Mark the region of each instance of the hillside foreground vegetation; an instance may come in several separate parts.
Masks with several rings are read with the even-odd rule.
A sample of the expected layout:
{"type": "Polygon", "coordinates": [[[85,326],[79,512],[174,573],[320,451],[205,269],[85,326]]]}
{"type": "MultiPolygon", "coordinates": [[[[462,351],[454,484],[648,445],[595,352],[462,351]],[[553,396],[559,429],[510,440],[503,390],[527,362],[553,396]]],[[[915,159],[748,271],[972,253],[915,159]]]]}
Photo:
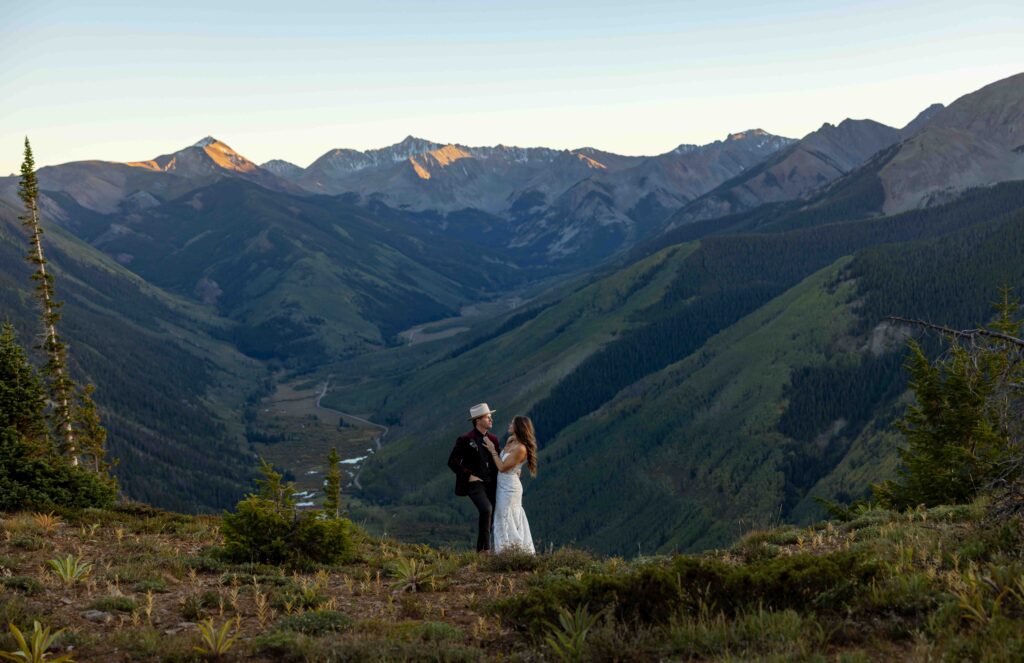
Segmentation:
{"type": "MultiPolygon", "coordinates": [[[[0,618],[30,638],[34,622],[58,632],[50,652],[82,661],[154,660],[359,661],[593,660],[598,661],[706,660],[843,661],[902,660],[1019,660],[1024,654],[1024,568],[1020,521],[992,526],[985,498],[969,504],[897,511],[866,507],[848,520],[749,533],[731,548],[695,555],[600,559],[580,550],[562,548],[534,556],[507,554],[488,557],[372,538],[354,529],[352,554],[341,562],[302,567],[225,561],[223,520],[216,516],[187,516],[134,505],[46,514],[23,512],[4,515],[0,545],[0,618]]],[[[0,652],[19,650],[13,630],[0,637],[0,652]]]]}

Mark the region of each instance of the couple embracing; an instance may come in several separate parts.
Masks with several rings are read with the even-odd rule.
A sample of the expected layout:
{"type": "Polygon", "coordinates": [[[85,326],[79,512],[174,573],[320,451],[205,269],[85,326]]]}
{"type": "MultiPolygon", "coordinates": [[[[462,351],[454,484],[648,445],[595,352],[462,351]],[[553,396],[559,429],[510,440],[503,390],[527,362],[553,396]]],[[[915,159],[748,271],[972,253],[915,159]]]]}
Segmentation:
{"type": "Polygon", "coordinates": [[[469,496],[478,512],[478,534],[476,548],[478,552],[501,552],[512,548],[534,554],[534,547],[527,519],[522,506],[523,489],[520,480],[522,467],[525,463],[534,477],[537,470],[537,445],[531,420],[523,415],[514,417],[508,428],[509,436],[504,446],[500,448],[498,438],[489,432],[493,425],[492,411],[485,402],[469,408],[473,429],[457,438],[447,464],[456,475],[455,495],[469,496]]]}

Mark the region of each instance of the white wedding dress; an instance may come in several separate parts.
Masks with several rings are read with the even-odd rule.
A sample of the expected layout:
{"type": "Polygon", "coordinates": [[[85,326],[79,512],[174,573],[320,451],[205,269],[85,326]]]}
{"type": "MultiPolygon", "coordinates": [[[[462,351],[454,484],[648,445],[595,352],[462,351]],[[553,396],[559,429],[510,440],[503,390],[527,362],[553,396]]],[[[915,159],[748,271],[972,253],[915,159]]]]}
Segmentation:
{"type": "MultiPolygon", "coordinates": [[[[521,461],[513,470],[498,473],[493,534],[493,549],[496,554],[511,549],[516,549],[533,554],[535,550],[528,522],[522,504],[523,489],[520,477],[523,464],[521,461]]],[[[503,453],[501,457],[504,463],[507,453],[503,453]]]]}

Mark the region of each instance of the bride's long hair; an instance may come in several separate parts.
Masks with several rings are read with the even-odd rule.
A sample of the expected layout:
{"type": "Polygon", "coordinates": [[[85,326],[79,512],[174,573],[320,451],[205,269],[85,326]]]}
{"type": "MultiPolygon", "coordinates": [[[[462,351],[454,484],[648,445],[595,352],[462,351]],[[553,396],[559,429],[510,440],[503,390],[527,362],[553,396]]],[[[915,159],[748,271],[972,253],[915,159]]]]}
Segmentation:
{"type": "Polygon", "coordinates": [[[518,415],[512,419],[513,433],[517,441],[525,447],[527,451],[527,465],[531,476],[537,476],[537,446],[533,424],[529,417],[518,415]]]}

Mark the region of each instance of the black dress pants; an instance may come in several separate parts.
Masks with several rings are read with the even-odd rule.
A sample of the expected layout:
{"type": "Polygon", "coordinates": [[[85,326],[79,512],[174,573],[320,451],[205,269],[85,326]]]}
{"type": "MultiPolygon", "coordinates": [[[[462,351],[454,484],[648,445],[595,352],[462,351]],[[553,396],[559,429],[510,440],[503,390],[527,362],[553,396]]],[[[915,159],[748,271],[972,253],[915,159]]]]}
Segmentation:
{"type": "Polygon", "coordinates": [[[476,548],[477,552],[491,549],[491,535],[493,527],[493,515],[496,496],[496,482],[490,481],[479,481],[469,483],[467,495],[472,501],[478,512],[478,534],[476,548]]]}

